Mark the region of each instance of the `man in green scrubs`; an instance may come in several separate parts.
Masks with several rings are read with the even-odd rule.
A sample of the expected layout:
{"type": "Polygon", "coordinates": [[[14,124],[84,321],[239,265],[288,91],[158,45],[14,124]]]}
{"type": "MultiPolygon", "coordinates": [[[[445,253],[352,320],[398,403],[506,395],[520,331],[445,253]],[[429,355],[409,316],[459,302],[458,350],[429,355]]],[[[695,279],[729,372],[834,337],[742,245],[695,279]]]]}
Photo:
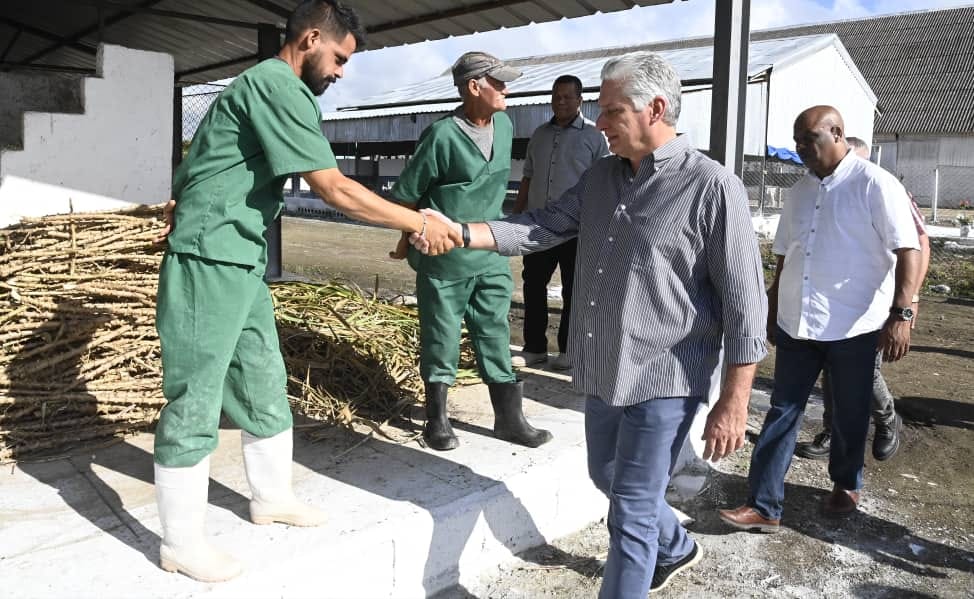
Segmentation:
{"type": "Polygon", "coordinates": [[[351,217],[406,231],[420,231],[444,252],[460,243],[460,237],[418,213],[379,198],[340,173],[333,152],[320,130],[321,112],[315,96],[343,75],[343,66],[365,39],[356,13],[332,0],[304,0],[287,21],[285,42],[279,55],[244,71],[215,101],[198,129],[185,161],[175,173],[173,187],[175,225],[167,228],[169,248],[161,266],[157,306],[157,325],[162,349],[164,406],[156,431],[154,458],[156,494],[163,534],[160,555],[161,568],[207,582],[226,580],[242,572],[241,563],[209,544],[203,535],[209,473],[209,456],[216,446],[221,409],[241,428],[244,464],[253,495],[249,513],[254,523],[314,526],[324,521],[324,513],[299,501],[292,491],[292,418],[286,394],[286,375],[276,331],[271,297],[263,278],[268,254],[263,234],[283,208],[282,185],[292,173],[301,173],[318,196],[351,217]]]}
{"type": "MultiPolygon", "coordinates": [[[[426,418],[423,438],[432,449],[449,450],[459,446],[447,416],[447,390],[456,378],[462,320],[466,322],[481,377],[488,385],[495,416],[494,433],[499,438],[530,447],[537,447],[553,438],[548,431],[535,429],[525,419],[522,409],[522,386],[512,372],[508,316],[513,285],[508,259],[489,251],[458,249],[442,256],[424,256],[409,246],[407,259],[417,273],[416,284],[421,330],[420,368],[426,391],[426,418]]],[[[484,52],[468,52],[459,58],[451,70],[463,103],[453,114],[430,125],[421,136],[414,153],[391,192],[396,199],[415,208],[432,208],[461,223],[500,218],[510,172],[513,126],[505,111],[506,84],[520,76],[521,72],[484,52]]],[[[405,256],[405,239],[394,255],[405,256]]]]}

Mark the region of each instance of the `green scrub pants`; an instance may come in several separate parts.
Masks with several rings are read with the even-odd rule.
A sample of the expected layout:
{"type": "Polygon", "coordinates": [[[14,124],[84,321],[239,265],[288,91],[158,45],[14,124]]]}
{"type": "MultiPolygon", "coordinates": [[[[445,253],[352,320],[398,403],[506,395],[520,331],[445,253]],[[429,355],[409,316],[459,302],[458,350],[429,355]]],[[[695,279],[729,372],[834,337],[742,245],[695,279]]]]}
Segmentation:
{"type": "Polygon", "coordinates": [[[416,285],[420,322],[420,368],[423,381],[452,385],[455,381],[460,351],[461,321],[465,321],[474,350],[480,375],[486,383],[510,383],[516,380],[511,364],[509,323],[508,316],[513,288],[513,277],[508,272],[482,274],[473,277],[454,280],[441,280],[417,273],[416,285]]]}
{"type": "Polygon", "coordinates": [[[217,444],[221,408],[237,426],[255,436],[270,437],[292,427],[292,417],[286,393],[286,373],[276,330],[272,300],[266,282],[250,267],[213,261],[187,254],[167,253],[162,262],[159,281],[156,322],[162,350],[163,392],[167,400],[156,429],[154,459],[160,466],[186,467],[195,465],[214,450],[217,444]]]}

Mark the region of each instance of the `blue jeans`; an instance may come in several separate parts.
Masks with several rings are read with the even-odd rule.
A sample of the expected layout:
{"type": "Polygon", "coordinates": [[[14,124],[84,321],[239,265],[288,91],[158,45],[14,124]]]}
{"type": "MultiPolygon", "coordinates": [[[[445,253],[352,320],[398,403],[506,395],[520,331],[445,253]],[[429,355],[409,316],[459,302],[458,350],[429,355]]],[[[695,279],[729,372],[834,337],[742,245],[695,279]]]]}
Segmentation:
{"type": "Polygon", "coordinates": [[[610,537],[610,546],[599,597],[603,599],[643,598],[647,596],[656,564],[669,565],[680,560],[692,550],[693,543],[666,502],[664,495],[676,460],[702,398],[698,397],[664,398],[652,399],[629,407],[611,407],[598,397],[590,396],[586,400],[585,425],[589,474],[597,488],[609,498],[610,504],[607,525],[610,537]]]}
{"type": "Polygon", "coordinates": [[[844,340],[830,341],[795,340],[779,328],[776,332],[777,351],[771,405],[752,455],[749,475],[750,497],[748,503],[766,518],[781,519],[784,498],[784,480],[792,458],[805,407],[813,386],[823,368],[829,369],[833,390],[833,418],[828,474],[835,485],[845,490],[859,490],[862,486],[864,459],[873,387],[873,374],[879,332],[875,331],[844,340]]]}

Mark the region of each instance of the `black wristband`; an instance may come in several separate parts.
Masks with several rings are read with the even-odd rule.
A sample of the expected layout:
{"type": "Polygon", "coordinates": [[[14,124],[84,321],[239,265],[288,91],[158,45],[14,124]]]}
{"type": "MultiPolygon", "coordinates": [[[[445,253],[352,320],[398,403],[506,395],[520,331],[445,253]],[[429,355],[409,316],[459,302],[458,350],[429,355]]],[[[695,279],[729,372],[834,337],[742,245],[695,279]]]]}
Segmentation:
{"type": "Polygon", "coordinates": [[[465,248],[469,247],[471,242],[470,230],[468,224],[462,222],[461,227],[461,233],[463,244],[465,248]]]}

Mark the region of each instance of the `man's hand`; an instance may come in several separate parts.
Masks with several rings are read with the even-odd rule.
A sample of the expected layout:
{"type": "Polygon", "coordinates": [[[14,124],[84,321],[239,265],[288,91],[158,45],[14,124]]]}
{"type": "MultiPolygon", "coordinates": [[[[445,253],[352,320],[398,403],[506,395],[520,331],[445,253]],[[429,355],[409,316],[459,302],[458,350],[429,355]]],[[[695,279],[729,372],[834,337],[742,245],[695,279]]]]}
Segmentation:
{"type": "Polygon", "coordinates": [[[708,414],[702,438],[706,443],[702,458],[716,462],[744,446],[748,406],[753,381],[757,367],[757,363],[728,365],[720,398],[708,414]]]}
{"type": "Polygon", "coordinates": [[[455,247],[463,247],[460,225],[456,223],[436,210],[428,209],[422,209],[420,212],[427,216],[426,233],[423,237],[414,232],[409,237],[409,242],[421,253],[433,256],[439,255],[447,252],[455,247]]]}
{"type": "Polygon", "coordinates": [[[883,360],[887,362],[893,362],[897,361],[906,355],[909,351],[910,339],[910,322],[894,317],[890,317],[886,322],[880,333],[878,344],[878,351],[882,352],[883,360]]]}
{"type": "Polygon", "coordinates": [[[163,209],[165,224],[163,228],[154,239],[154,243],[159,244],[164,242],[172,231],[174,226],[174,219],[175,201],[171,198],[165,205],[163,209]]]}
{"type": "Polygon", "coordinates": [[[396,248],[392,251],[389,252],[389,257],[393,259],[400,260],[404,259],[408,256],[409,238],[409,233],[403,231],[398,241],[396,248]]]}
{"type": "Polygon", "coordinates": [[[706,443],[702,459],[716,462],[744,446],[747,414],[747,402],[731,402],[719,401],[708,414],[703,436],[706,443]]]}

